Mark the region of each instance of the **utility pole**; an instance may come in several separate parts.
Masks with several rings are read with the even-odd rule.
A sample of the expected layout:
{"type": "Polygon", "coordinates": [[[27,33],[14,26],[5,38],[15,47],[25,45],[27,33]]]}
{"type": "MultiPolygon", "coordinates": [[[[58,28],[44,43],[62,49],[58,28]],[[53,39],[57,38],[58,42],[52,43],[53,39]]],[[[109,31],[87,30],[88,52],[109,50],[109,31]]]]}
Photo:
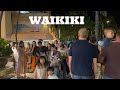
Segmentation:
{"type": "Polygon", "coordinates": [[[95,44],[98,44],[98,37],[99,39],[98,35],[99,25],[99,12],[97,11],[95,11],[95,29],[96,41],[97,43],[95,44]]]}

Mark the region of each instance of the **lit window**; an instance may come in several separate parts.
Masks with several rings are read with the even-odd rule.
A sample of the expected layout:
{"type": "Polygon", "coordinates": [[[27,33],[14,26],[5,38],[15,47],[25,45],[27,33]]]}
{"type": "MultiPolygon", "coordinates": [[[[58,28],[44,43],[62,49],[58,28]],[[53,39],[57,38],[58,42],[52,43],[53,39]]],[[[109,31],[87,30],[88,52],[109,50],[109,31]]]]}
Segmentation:
{"type": "Polygon", "coordinates": [[[30,12],[28,11],[20,11],[21,14],[28,14],[30,12]]]}

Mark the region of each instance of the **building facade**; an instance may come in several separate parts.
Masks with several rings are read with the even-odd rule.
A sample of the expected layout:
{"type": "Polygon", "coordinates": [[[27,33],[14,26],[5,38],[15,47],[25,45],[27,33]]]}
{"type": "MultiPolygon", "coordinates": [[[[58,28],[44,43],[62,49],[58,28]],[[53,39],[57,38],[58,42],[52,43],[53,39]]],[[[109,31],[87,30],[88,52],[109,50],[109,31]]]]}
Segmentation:
{"type": "Polygon", "coordinates": [[[37,24],[39,25],[32,25],[29,19],[29,16],[50,16],[51,14],[51,12],[49,11],[29,11],[26,13],[22,11],[18,14],[18,12],[16,11],[4,11],[3,14],[1,22],[1,38],[3,38],[7,40],[10,40],[14,42],[16,41],[16,28],[17,30],[17,40],[18,42],[22,40],[22,41],[27,42],[38,41],[38,39],[43,39],[44,43],[45,46],[48,42],[54,41],[52,40],[58,39],[57,36],[56,30],[57,30],[53,24],[53,26],[49,25],[37,24]],[[17,22],[17,16],[18,18],[18,25],[17,22]],[[18,16],[19,14],[19,18],[18,16]]]}

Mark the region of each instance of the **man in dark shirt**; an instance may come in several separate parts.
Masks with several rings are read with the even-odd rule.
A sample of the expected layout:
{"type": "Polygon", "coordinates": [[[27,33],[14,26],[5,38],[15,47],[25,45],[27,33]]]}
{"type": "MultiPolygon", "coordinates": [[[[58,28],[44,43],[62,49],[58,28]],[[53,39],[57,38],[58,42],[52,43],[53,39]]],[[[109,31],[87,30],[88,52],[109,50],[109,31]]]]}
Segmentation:
{"type": "Polygon", "coordinates": [[[70,47],[69,58],[69,64],[70,72],[72,76],[72,79],[92,79],[96,78],[97,72],[97,61],[98,51],[94,45],[89,43],[87,40],[88,34],[88,30],[85,28],[81,28],[78,33],[78,38],[79,40],[72,44],[71,49],[70,47]]]}
{"type": "Polygon", "coordinates": [[[102,50],[102,52],[101,56],[105,58],[102,59],[106,58],[105,66],[104,79],[120,79],[120,30],[118,30],[116,36],[116,41],[109,46],[108,47],[104,47],[102,50]]]}

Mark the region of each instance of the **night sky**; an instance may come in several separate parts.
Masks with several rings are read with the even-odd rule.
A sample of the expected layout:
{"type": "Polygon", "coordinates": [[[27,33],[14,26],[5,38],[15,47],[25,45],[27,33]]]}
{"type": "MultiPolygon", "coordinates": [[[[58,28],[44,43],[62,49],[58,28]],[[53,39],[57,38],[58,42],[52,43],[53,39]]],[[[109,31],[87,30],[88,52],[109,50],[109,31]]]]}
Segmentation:
{"type": "Polygon", "coordinates": [[[108,11],[108,14],[112,15],[113,17],[114,15],[115,21],[116,21],[118,26],[120,27],[120,11],[108,11]]]}
{"type": "MultiPolygon", "coordinates": [[[[117,22],[117,26],[120,27],[120,11],[107,11],[108,13],[108,15],[110,15],[114,17],[116,22],[117,22]]],[[[88,11],[88,16],[89,14],[94,21],[95,19],[95,13],[90,11],[89,13],[88,11]]],[[[62,15],[66,12],[64,11],[60,12],[58,11],[53,13],[57,13],[58,15],[62,15]]]]}

